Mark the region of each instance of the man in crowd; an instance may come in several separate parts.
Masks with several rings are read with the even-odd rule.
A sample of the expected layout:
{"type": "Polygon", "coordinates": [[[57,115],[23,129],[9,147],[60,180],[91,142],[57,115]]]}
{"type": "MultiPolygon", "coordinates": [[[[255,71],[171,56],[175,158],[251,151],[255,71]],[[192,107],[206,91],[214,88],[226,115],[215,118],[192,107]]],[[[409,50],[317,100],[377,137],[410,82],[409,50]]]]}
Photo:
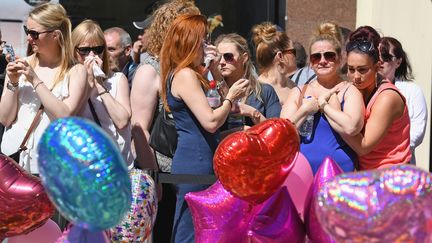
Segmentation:
{"type": "Polygon", "coordinates": [[[124,29],[117,27],[113,27],[104,31],[104,34],[107,46],[110,65],[109,63],[110,70],[117,72],[123,72],[127,78],[129,83],[129,87],[131,87],[133,78],[137,67],[137,65],[133,60],[131,56],[132,52],[132,41],[130,36],[124,29]]]}

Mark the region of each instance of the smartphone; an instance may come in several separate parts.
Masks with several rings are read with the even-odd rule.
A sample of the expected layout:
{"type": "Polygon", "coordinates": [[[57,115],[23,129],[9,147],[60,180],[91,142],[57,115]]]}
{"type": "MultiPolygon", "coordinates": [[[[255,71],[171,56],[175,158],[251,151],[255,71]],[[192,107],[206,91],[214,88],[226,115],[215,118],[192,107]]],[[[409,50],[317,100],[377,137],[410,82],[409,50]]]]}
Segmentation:
{"type": "Polygon", "coordinates": [[[10,61],[13,61],[11,62],[15,61],[15,55],[13,47],[11,45],[5,44],[4,47],[6,51],[7,52],[5,53],[10,55],[10,61]]]}

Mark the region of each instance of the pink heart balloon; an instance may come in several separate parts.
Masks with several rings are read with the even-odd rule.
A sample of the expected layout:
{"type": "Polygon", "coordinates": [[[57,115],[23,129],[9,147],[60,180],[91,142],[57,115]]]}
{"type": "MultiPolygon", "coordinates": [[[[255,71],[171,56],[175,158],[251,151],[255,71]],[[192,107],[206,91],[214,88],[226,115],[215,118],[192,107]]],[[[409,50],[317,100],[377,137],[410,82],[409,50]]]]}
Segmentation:
{"type": "Polygon", "coordinates": [[[431,185],[432,178],[430,173],[424,171],[417,167],[408,165],[398,165],[389,168],[344,174],[329,181],[320,189],[315,206],[318,218],[325,230],[338,241],[343,242],[347,241],[356,242],[432,242],[431,224],[432,220],[432,190],[431,185]]]}
{"type": "Polygon", "coordinates": [[[309,191],[308,197],[306,201],[305,216],[305,222],[307,234],[309,239],[313,242],[335,242],[330,235],[325,232],[321,225],[318,221],[315,208],[313,206],[316,200],[317,200],[316,196],[321,188],[330,180],[336,176],[343,173],[343,171],[333,159],[329,157],[326,157],[320,166],[315,176],[312,186],[309,191]]]}
{"type": "Polygon", "coordinates": [[[299,152],[294,164],[293,168],[288,175],[283,185],[287,187],[291,198],[299,214],[302,219],[304,218],[304,209],[306,202],[308,194],[309,189],[312,185],[314,177],[311,167],[308,161],[304,155],[299,152]]]}
{"type": "Polygon", "coordinates": [[[41,226],[53,215],[55,208],[48,198],[39,178],[31,175],[19,166],[15,161],[4,155],[0,155],[0,239],[7,237],[16,236],[22,234],[26,234],[41,226]]]}

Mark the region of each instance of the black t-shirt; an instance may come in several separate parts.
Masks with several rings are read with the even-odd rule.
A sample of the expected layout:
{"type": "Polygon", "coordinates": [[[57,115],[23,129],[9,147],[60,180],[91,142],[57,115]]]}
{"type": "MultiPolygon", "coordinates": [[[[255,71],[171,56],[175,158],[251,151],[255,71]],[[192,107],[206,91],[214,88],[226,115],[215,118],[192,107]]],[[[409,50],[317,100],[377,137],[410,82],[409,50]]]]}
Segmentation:
{"type": "MultiPolygon", "coordinates": [[[[0,57],[0,88],[1,88],[3,87],[5,78],[5,71],[7,64],[6,58],[4,54],[1,54],[0,57]]],[[[1,93],[2,89],[0,91],[1,93]]]]}

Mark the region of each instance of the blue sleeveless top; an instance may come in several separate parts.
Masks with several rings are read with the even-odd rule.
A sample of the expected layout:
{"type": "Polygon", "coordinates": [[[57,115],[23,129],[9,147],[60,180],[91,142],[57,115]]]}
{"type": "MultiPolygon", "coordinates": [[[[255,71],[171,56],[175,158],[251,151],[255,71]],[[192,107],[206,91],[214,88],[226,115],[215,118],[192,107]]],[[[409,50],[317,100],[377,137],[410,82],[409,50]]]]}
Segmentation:
{"type": "Polygon", "coordinates": [[[211,133],[205,130],[191,111],[184,102],[184,101],[175,97],[171,94],[170,83],[172,82],[172,78],[168,84],[167,97],[168,104],[174,119],[178,136],[178,141],[176,151],[173,158],[172,167],[172,174],[214,174],[213,167],[213,156],[219,141],[219,132],[211,133]]]}
{"type": "MultiPolygon", "coordinates": [[[[314,174],[316,173],[324,159],[328,156],[332,158],[342,169],[345,172],[355,171],[355,166],[358,162],[357,155],[346,143],[336,131],[332,128],[324,114],[317,112],[314,116],[314,123],[312,135],[309,138],[301,137],[300,150],[308,160],[312,168],[314,174]]],[[[345,93],[340,104],[343,111],[345,93]]]]}

